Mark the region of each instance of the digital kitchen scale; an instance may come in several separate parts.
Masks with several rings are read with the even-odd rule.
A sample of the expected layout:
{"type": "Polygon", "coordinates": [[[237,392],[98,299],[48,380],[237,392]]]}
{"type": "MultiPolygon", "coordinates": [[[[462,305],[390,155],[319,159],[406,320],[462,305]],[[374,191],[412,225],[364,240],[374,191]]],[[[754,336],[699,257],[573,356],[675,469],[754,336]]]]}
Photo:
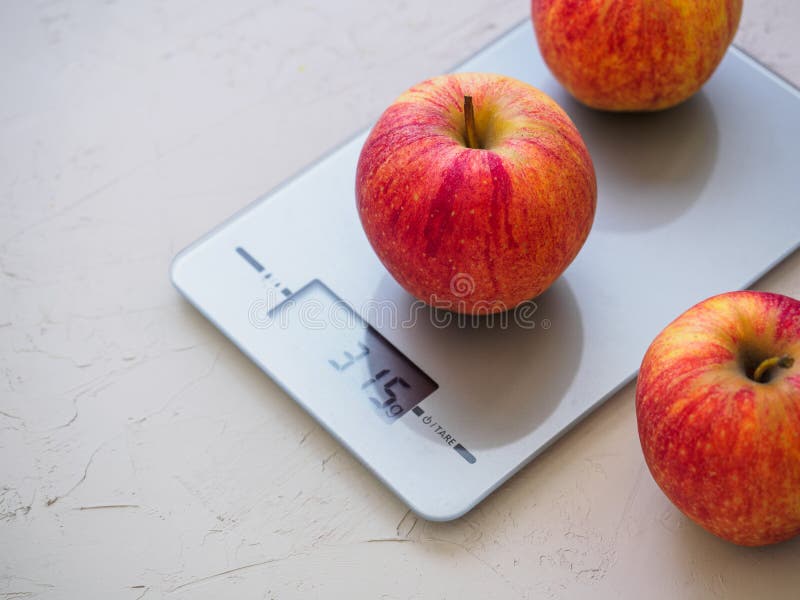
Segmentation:
{"type": "Polygon", "coordinates": [[[707,296],[748,286],[797,247],[800,237],[800,93],[734,47],[701,93],[675,109],[655,114],[621,115],[596,112],[579,105],[554,81],[541,59],[528,20],[460,66],[458,70],[498,72],[524,80],[547,92],[566,109],[584,136],[596,165],[599,193],[596,221],[585,247],[564,275],[545,294],[502,319],[473,323],[428,308],[411,298],[387,273],[368,244],[357,217],[354,195],[355,168],[366,131],[180,252],[173,263],[171,279],[184,296],[419,515],[430,520],[451,520],[465,513],[634,376],[649,342],[672,318],[707,296]]]}

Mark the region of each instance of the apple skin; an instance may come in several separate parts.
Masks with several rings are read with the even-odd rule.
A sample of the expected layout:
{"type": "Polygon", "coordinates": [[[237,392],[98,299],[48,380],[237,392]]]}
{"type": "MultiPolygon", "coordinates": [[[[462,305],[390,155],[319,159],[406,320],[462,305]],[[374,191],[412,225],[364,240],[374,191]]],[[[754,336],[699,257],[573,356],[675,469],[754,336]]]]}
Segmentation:
{"type": "Polygon", "coordinates": [[[765,292],[746,291],[723,294],[703,301],[677,318],[656,337],[643,359],[636,390],[636,410],[641,447],[652,476],[670,500],[691,519],[719,537],[741,545],[754,546],[780,542],[800,534],[800,302],[789,297],[765,292]],[[788,355],[796,360],[789,368],[774,367],[763,384],[751,379],[755,366],[767,357],[788,355]]]}
{"type": "Polygon", "coordinates": [[[541,54],[554,75],[574,97],[590,107],[612,111],[654,111],[674,106],[696,93],[717,68],[737,30],[742,10],[742,0],[581,0],[531,0],[532,17],[541,54]]]}
{"type": "Polygon", "coordinates": [[[406,91],[382,114],[365,142],[358,162],[356,182],[357,209],[365,232],[378,257],[400,285],[417,298],[436,307],[461,313],[482,314],[508,310],[548,289],[573,260],[589,234],[595,213],[597,189],[593,164],[581,136],[564,111],[544,93],[514,78],[491,74],[463,73],[440,76],[423,82],[406,91]],[[467,147],[464,108],[464,95],[473,97],[476,130],[483,149],[467,147]]]}

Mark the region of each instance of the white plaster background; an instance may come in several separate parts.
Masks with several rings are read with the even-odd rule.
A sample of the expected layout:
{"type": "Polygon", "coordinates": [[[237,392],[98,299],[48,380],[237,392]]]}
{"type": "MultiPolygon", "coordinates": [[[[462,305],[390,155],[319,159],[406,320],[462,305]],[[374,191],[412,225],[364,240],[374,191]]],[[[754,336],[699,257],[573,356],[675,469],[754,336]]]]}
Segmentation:
{"type": "MultiPolygon", "coordinates": [[[[800,540],[767,549],[742,549],[720,542],[686,520],[660,493],[644,467],[635,430],[632,385],[624,390],[466,517],[445,525],[420,521],[177,295],[167,280],[168,265],[175,251],[369,122],[406,86],[447,69],[526,16],[528,2],[497,0],[292,2],[288,0],[68,1],[0,2],[0,544],[0,599],[379,598],[797,598],[800,593],[800,540]]],[[[792,0],[748,0],[737,43],[800,85],[800,4],[792,0]]],[[[800,297],[800,255],[794,255],[757,286],[800,297]]]]}

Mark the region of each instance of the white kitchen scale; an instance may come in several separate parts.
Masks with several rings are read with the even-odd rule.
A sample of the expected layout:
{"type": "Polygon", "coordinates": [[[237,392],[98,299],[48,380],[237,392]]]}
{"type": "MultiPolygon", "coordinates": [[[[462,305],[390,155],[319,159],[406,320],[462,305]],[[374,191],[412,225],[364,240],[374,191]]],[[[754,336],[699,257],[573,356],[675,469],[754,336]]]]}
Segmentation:
{"type": "Polygon", "coordinates": [[[717,293],[746,287],[799,246],[800,234],[800,92],[733,47],[703,91],[680,107],[656,114],[618,115],[592,111],[574,102],[554,80],[540,58],[530,22],[525,21],[460,66],[457,70],[495,72],[514,76],[544,90],[565,108],[581,131],[596,164],[599,192],[596,221],[585,247],[563,276],[542,296],[506,318],[472,324],[422,306],[397,285],[378,260],[361,229],[355,206],[354,185],[357,158],[367,135],[365,131],[183,250],[173,262],[172,281],[189,301],[419,515],[430,520],[450,520],[464,514],[583,417],[634,377],[648,344],[666,324],[697,301],[717,293]]]}

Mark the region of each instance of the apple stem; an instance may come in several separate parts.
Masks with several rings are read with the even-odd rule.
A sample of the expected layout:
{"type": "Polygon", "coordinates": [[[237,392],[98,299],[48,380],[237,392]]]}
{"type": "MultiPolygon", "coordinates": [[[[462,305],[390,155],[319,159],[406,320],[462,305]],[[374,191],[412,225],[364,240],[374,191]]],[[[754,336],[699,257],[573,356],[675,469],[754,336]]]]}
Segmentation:
{"type": "Polygon", "coordinates": [[[479,149],[480,147],[478,143],[476,132],[474,108],[471,96],[464,95],[464,114],[466,130],[466,139],[468,148],[479,149]]]}
{"type": "Polygon", "coordinates": [[[791,356],[785,355],[780,357],[776,356],[763,360],[756,369],[753,375],[753,379],[757,382],[762,383],[762,379],[768,370],[776,366],[783,368],[789,368],[794,364],[794,360],[791,356]]]}

